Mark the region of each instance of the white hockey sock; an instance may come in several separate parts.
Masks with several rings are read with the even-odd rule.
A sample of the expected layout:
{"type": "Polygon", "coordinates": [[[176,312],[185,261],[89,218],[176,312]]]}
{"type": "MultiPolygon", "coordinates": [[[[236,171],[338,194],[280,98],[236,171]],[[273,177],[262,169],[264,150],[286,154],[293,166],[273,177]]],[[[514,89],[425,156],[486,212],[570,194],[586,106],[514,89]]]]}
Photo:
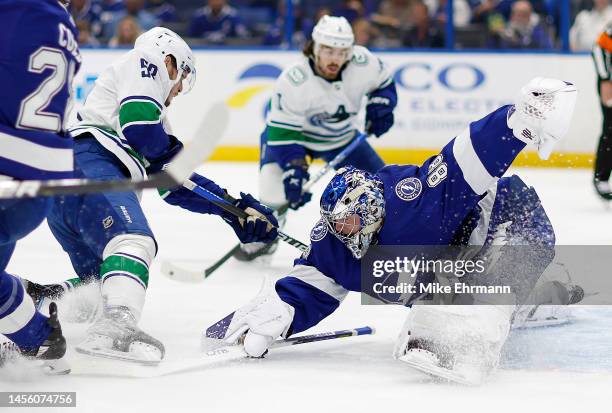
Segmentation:
{"type": "Polygon", "coordinates": [[[131,234],[125,234],[112,239],[104,250],[104,260],[101,266],[100,273],[102,286],[101,291],[106,306],[123,306],[128,307],[138,322],[141,315],[144,304],[149,275],[149,266],[155,255],[156,249],[154,240],[150,237],[131,234]]]}

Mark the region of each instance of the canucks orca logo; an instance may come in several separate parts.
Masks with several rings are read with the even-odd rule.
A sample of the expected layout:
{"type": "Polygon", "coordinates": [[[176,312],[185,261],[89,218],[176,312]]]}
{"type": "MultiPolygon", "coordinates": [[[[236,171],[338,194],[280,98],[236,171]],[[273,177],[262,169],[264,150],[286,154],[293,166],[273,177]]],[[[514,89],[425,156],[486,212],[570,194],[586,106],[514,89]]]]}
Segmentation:
{"type": "Polygon", "coordinates": [[[332,132],[341,132],[346,129],[350,127],[350,125],[347,125],[341,128],[334,128],[329,124],[337,124],[343,122],[352,116],[357,114],[354,112],[347,112],[344,105],[339,105],[335,113],[331,114],[327,112],[319,113],[311,116],[309,120],[312,125],[323,128],[332,132]]]}
{"type": "Polygon", "coordinates": [[[411,201],[417,198],[420,194],[422,190],[422,183],[418,178],[414,177],[410,177],[402,180],[396,185],[395,190],[397,196],[401,199],[405,201],[411,201]]]}
{"type": "Polygon", "coordinates": [[[326,223],[323,219],[320,219],[311,231],[310,236],[311,241],[316,242],[321,240],[327,235],[328,231],[328,227],[326,223]]]}

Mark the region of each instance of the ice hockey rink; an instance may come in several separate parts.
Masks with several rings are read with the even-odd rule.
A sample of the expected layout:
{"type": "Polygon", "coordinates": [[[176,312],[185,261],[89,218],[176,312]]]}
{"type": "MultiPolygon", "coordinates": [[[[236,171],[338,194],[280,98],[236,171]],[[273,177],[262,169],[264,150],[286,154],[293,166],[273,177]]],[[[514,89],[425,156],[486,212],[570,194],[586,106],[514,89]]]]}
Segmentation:
{"type": "MultiPolygon", "coordinates": [[[[500,370],[481,387],[468,387],[435,382],[429,377],[413,371],[391,357],[394,341],[409,309],[396,306],[361,306],[359,294],[350,294],[337,312],[310,331],[328,331],[369,325],[377,329],[376,335],[300,345],[271,351],[265,359],[247,359],[166,376],[141,379],[119,377],[125,366],[115,361],[107,376],[70,375],[55,377],[0,371],[0,391],[73,391],[77,393],[77,407],[68,411],[99,412],[170,412],[174,411],[213,412],[411,411],[452,412],[608,412],[612,401],[610,390],[612,383],[612,308],[585,306],[573,308],[574,322],[563,326],[514,331],[506,344],[500,370]]],[[[165,260],[181,263],[190,269],[204,268],[235,244],[234,233],[218,217],[193,214],[165,204],[154,192],[144,193],[144,207],[159,244],[159,252],[152,270],[142,324],[143,329],[164,342],[167,362],[197,358],[200,350],[200,337],[205,328],[246,302],[256,294],[265,276],[279,277],[285,274],[298,252],[283,243],[270,263],[241,263],[232,259],[203,283],[187,284],[168,279],[161,274],[160,265],[165,260]]],[[[577,245],[603,245],[612,243],[612,210],[607,210],[594,194],[590,183],[591,171],[584,169],[513,169],[529,184],[535,187],[555,228],[558,244],[577,245]]],[[[7,271],[41,282],[55,282],[73,277],[69,261],[44,224],[19,245],[7,271]]],[[[242,190],[257,192],[257,166],[253,163],[231,163],[211,162],[199,170],[235,194],[242,190]]],[[[285,232],[307,242],[310,227],[318,218],[317,202],[312,202],[302,210],[290,213],[285,232]]],[[[63,322],[69,345],[75,346],[84,336],[86,325],[63,322]]],[[[584,303],[595,303],[602,297],[587,296],[584,303]]],[[[315,189],[315,197],[321,194],[324,178],[315,189]]],[[[78,363],[73,351],[69,350],[68,361],[78,363]]]]}

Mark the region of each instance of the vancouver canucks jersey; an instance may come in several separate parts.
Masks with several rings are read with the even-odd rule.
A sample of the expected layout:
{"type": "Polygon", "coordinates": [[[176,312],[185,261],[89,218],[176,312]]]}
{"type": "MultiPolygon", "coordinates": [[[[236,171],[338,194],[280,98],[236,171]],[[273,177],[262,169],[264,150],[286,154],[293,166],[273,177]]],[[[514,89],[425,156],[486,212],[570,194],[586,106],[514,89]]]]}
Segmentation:
{"type": "Polygon", "coordinates": [[[163,155],[169,146],[169,139],[165,127],[166,107],[164,103],[169,94],[171,82],[164,61],[156,55],[145,50],[133,49],[124,55],[104,70],[98,78],[84,105],[77,113],[78,123],[71,126],[70,131],[75,138],[85,133],[90,133],[127,168],[133,178],[146,176],[147,159],[152,160],[163,155]]]}
{"type": "MultiPolygon", "coordinates": [[[[514,137],[507,125],[507,116],[512,107],[506,106],[473,123],[462,133],[445,146],[439,154],[427,160],[422,166],[406,165],[390,165],[381,169],[377,174],[383,182],[386,211],[383,225],[377,236],[378,245],[448,245],[452,243],[456,234],[487,192],[505,172],[525,144],[514,137]]],[[[360,261],[354,258],[344,244],[331,233],[324,221],[319,221],[312,230],[309,251],[296,261],[291,272],[276,283],[276,289],[281,299],[296,308],[291,332],[302,331],[316,324],[335,310],[349,291],[361,291],[360,261]]]]}
{"type": "Polygon", "coordinates": [[[329,81],[315,74],[311,60],[304,56],[299,63],[293,65],[282,72],[275,84],[269,112],[267,116],[267,143],[272,146],[277,145],[299,144],[313,151],[328,151],[345,145],[353,138],[360,127],[357,116],[365,95],[378,89],[388,86],[392,81],[391,74],[383,63],[364,47],[355,45],[352,58],[341,73],[340,78],[336,81],[329,81]]]}
{"type": "Polygon", "coordinates": [[[71,177],[73,169],[72,140],[64,132],[64,123],[70,107],[72,80],[81,63],[81,56],[79,52],[75,25],[63,5],[56,0],[0,0],[0,24],[2,31],[0,38],[0,175],[9,176],[19,180],[36,179],[55,179],[71,177]]]}

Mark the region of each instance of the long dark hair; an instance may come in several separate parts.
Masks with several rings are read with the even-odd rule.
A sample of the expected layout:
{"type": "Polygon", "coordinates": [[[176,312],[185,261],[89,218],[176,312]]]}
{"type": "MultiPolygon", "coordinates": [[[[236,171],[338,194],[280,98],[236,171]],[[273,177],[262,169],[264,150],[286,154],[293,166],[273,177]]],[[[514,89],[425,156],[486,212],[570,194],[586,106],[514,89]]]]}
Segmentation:
{"type": "Polygon", "coordinates": [[[309,58],[314,59],[314,42],[312,39],[307,41],[302,50],[302,52],[305,56],[309,58]]]}

